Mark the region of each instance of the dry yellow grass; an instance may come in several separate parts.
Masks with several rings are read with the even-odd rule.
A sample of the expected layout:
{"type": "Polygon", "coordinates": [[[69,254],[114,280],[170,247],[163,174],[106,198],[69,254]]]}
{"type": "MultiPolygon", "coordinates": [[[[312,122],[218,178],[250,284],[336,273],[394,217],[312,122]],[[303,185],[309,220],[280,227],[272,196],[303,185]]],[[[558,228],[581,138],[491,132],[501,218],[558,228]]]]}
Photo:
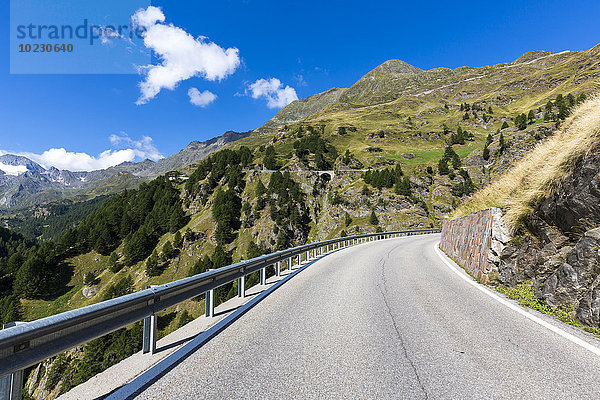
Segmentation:
{"type": "Polygon", "coordinates": [[[503,209],[506,222],[513,233],[522,221],[534,211],[541,201],[552,195],[564,180],[572,171],[577,161],[593,150],[597,148],[600,143],[600,96],[596,96],[577,107],[572,114],[563,124],[560,131],[540,144],[500,178],[495,182],[471,197],[453,213],[453,217],[460,217],[476,211],[492,207],[498,207],[503,209]]]}

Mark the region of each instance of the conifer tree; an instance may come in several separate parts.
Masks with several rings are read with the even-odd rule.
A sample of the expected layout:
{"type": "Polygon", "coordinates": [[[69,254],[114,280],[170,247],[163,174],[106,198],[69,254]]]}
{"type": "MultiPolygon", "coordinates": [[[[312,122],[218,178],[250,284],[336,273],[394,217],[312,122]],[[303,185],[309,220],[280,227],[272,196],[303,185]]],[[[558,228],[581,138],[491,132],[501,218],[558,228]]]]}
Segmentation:
{"type": "Polygon", "coordinates": [[[188,273],[188,276],[193,276],[207,271],[212,268],[212,262],[209,256],[207,255],[202,256],[204,257],[199,258],[196,262],[192,267],[188,273]]]}
{"type": "Polygon", "coordinates": [[[180,232],[181,231],[177,231],[174,236],[173,239],[173,246],[176,248],[181,248],[183,244],[183,238],[180,232]]]}
{"type": "Polygon", "coordinates": [[[441,175],[445,175],[449,174],[450,171],[449,170],[447,161],[445,158],[441,158],[438,163],[438,173],[441,175]]]}
{"type": "Polygon", "coordinates": [[[372,212],[369,218],[369,220],[370,224],[375,226],[379,224],[379,221],[373,209],[372,212]]]}
{"type": "Polygon", "coordinates": [[[13,295],[6,296],[0,299],[0,324],[4,324],[20,320],[22,315],[22,309],[20,300],[18,296],[13,294],[13,295]]]}
{"type": "Polygon", "coordinates": [[[259,179],[257,183],[256,190],[255,192],[257,197],[260,197],[266,194],[267,193],[267,189],[266,188],[260,179],[259,179]]]}
{"type": "Polygon", "coordinates": [[[482,155],[484,160],[488,160],[490,156],[490,152],[488,146],[486,145],[483,150],[483,155],[482,155]]]}
{"type": "Polygon", "coordinates": [[[406,196],[411,196],[410,181],[408,177],[404,177],[401,181],[397,183],[395,189],[395,193],[401,195],[406,196]]]}
{"type": "Polygon", "coordinates": [[[88,286],[93,284],[96,278],[93,272],[89,272],[85,274],[84,279],[84,285],[88,285],[88,286]]]}
{"type": "Polygon", "coordinates": [[[187,228],[184,235],[184,239],[188,242],[192,242],[194,239],[194,234],[190,228],[187,228]]]}
{"type": "Polygon", "coordinates": [[[162,248],[161,257],[165,260],[171,259],[177,255],[177,250],[173,248],[173,246],[170,240],[167,240],[165,244],[164,244],[162,248]]]}
{"type": "Polygon", "coordinates": [[[153,252],[150,256],[146,262],[146,274],[150,277],[156,276],[160,275],[161,272],[159,267],[159,263],[158,256],[155,250],[153,252]]]}
{"type": "Polygon", "coordinates": [[[527,125],[527,116],[523,113],[515,117],[514,123],[517,128],[517,129],[522,130],[526,129],[527,125]]]}
{"type": "Polygon", "coordinates": [[[264,165],[267,170],[277,170],[280,168],[279,167],[276,161],[275,154],[275,150],[273,146],[268,146],[265,151],[265,155],[263,161],[264,165]]]}
{"type": "Polygon", "coordinates": [[[229,265],[231,261],[229,256],[224,250],[221,246],[217,246],[214,251],[212,257],[211,261],[212,261],[213,268],[217,269],[229,265]]]}
{"type": "Polygon", "coordinates": [[[346,228],[347,227],[351,225],[353,221],[353,220],[347,211],[345,214],[344,220],[346,228]]]}

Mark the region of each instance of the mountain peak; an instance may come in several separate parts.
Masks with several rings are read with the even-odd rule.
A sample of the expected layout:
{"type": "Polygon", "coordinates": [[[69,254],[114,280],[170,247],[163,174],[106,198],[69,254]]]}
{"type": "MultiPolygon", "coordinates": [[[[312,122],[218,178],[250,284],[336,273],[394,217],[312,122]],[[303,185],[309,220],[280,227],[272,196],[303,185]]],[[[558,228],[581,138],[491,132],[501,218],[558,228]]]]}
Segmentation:
{"type": "Polygon", "coordinates": [[[401,60],[396,59],[392,59],[384,62],[373,70],[378,72],[398,74],[415,74],[423,72],[423,70],[419,68],[405,62],[401,60]]]}
{"type": "Polygon", "coordinates": [[[554,54],[553,52],[545,51],[531,51],[525,53],[518,58],[513,62],[516,64],[523,63],[535,60],[540,58],[549,56],[554,54]]]}
{"type": "Polygon", "coordinates": [[[42,173],[46,171],[42,166],[26,157],[10,154],[0,155],[0,167],[6,174],[11,175],[19,175],[28,171],[42,173]]]}

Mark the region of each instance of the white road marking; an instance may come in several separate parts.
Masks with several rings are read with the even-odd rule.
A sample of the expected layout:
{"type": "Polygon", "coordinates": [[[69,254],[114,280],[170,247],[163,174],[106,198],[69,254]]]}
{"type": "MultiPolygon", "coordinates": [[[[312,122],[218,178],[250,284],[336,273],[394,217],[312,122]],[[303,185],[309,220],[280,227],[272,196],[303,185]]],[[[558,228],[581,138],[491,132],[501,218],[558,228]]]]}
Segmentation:
{"type": "Polygon", "coordinates": [[[442,261],[455,273],[461,278],[479,290],[505,306],[513,310],[532,321],[559,335],[577,345],[599,356],[600,356],[600,348],[591,344],[536,316],[532,314],[525,309],[512,303],[501,297],[484,286],[478,283],[453,263],[447,257],[439,248],[439,242],[434,245],[434,247],[436,252],[442,261]]]}

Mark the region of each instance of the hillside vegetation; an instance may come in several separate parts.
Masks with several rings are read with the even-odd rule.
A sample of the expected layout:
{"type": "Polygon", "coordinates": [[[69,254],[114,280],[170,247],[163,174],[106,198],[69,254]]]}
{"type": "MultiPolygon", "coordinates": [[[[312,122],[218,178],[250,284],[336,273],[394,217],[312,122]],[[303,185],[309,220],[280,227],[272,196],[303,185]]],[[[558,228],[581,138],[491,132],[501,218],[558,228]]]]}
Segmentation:
{"type": "MultiPolygon", "coordinates": [[[[44,217],[35,210],[21,213],[22,221],[7,220],[23,231],[54,240],[33,240],[14,234],[6,251],[0,254],[1,288],[0,318],[33,320],[199,273],[262,254],[316,240],[369,232],[439,226],[442,220],[474,192],[487,186],[535,146],[541,148],[587,124],[579,115],[597,103],[596,98],[580,106],[569,120],[569,113],[590,94],[597,80],[599,46],[588,51],[560,54],[531,52],[511,63],[478,68],[437,69],[425,71],[394,59],[374,69],[349,89],[333,89],[290,104],[258,130],[193,164],[98,203],[69,208],[56,230],[43,229],[44,217]],[[556,127],[563,129],[553,138],[556,127]],[[80,210],[90,210],[85,218],[80,210]]],[[[36,398],[52,398],[140,348],[139,325],[103,337],[46,365],[48,372],[27,387],[36,398]]],[[[159,335],[166,335],[202,313],[203,299],[198,297],[159,314],[159,335]]],[[[561,162],[547,154],[543,160],[556,162],[554,169],[533,179],[529,166],[506,188],[506,201],[532,179],[541,191],[553,187],[546,177],[559,170],[568,175],[569,156],[561,162]]],[[[217,303],[236,295],[236,282],[220,287],[214,295],[217,303]]],[[[458,211],[476,207],[477,194],[458,211]]],[[[255,273],[245,281],[248,287],[259,282],[255,273]]],[[[527,204],[532,208],[540,198],[536,191],[527,204]]],[[[484,190],[482,204],[496,200],[484,190]]],[[[578,153],[575,144],[569,154],[578,153]]]]}
{"type": "MultiPolygon", "coordinates": [[[[519,132],[515,119],[523,113],[527,116],[533,110],[532,121],[539,124],[544,122],[545,106],[560,94],[566,95],[570,93],[577,97],[582,93],[595,93],[598,76],[600,45],[589,50],[556,54],[545,52],[531,52],[510,63],[481,67],[440,68],[424,71],[398,60],[390,60],[374,69],[348,89],[336,89],[335,95],[326,93],[292,103],[250,137],[234,144],[250,146],[285,140],[296,124],[309,125],[322,130],[323,134],[342,153],[347,149],[366,167],[375,167],[390,161],[399,162],[410,169],[423,165],[434,165],[442,154],[450,133],[456,133],[458,126],[474,133],[474,141],[465,145],[466,155],[483,146],[489,133],[498,139],[497,131],[507,129],[505,136],[508,141],[519,132]],[[316,107],[306,107],[313,98],[316,107]],[[301,110],[311,110],[302,114],[301,110]]],[[[535,129],[531,129],[531,140],[540,133],[535,129]]]]}
{"type": "Polygon", "coordinates": [[[540,144],[500,178],[496,181],[474,195],[452,214],[456,217],[463,216],[479,210],[491,207],[503,208],[506,221],[514,232],[519,226],[537,207],[543,200],[552,196],[567,176],[572,173],[577,162],[592,151],[596,150],[600,142],[600,97],[595,97],[578,106],[557,132],[540,144]]]}

